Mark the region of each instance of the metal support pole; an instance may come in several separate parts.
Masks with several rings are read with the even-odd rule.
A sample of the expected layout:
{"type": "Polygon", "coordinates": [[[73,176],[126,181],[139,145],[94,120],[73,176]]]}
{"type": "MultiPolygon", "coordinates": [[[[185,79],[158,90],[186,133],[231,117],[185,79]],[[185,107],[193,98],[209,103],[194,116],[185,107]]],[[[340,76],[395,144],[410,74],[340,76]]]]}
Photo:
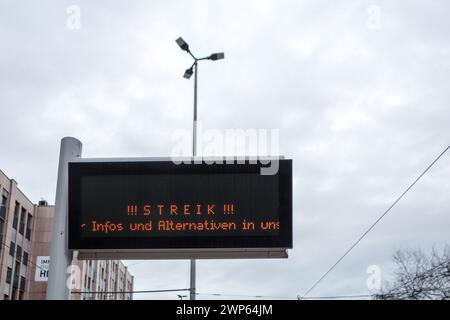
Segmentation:
{"type": "Polygon", "coordinates": [[[76,158],[81,157],[82,147],[82,143],[77,139],[70,137],[64,137],[61,141],[56,193],[55,202],[55,208],[53,222],[50,264],[47,291],[47,300],[68,300],[70,297],[69,287],[67,285],[67,270],[72,261],[72,256],[68,249],[68,162],[76,158]]]}
{"type": "Polygon", "coordinates": [[[195,259],[191,259],[190,262],[190,300],[196,300],[196,261],[195,259]]]}
{"type": "Polygon", "coordinates": [[[198,69],[198,65],[197,60],[194,64],[194,106],[193,125],[193,156],[195,157],[197,154],[197,105],[197,79],[198,79],[197,75],[198,69]]]}
{"type": "MultiPolygon", "coordinates": [[[[194,108],[193,131],[193,156],[195,157],[197,153],[197,96],[197,80],[198,64],[195,60],[194,69],[194,108]]],[[[190,265],[190,300],[196,300],[196,260],[191,258],[190,265]]]]}

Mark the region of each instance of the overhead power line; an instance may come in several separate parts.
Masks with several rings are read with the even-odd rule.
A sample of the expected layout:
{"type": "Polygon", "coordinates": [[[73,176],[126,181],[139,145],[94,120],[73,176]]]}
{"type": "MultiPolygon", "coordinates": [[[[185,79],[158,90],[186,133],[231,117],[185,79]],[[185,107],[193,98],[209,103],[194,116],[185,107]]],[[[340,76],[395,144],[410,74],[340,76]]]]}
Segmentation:
{"type": "Polygon", "coordinates": [[[391,210],[406,194],[434,165],[450,148],[449,144],[439,155],[414,181],[383,213],[363,234],[359,237],[341,257],[321,276],[303,295],[302,298],[303,299],[328,275],[360,242],[391,210]]]}
{"type": "MultiPolygon", "coordinates": [[[[196,295],[201,296],[231,297],[238,297],[266,299],[281,299],[286,300],[290,299],[295,300],[317,300],[324,299],[324,300],[335,299],[365,298],[371,297],[373,296],[368,294],[352,295],[346,295],[324,296],[308,297],[303,299],[298,296],[278,296],[256,295],[235,294],[219,293],[196,293],[196,295]]],[[[72,293],[77,294],[85,294],[89,295],[102,294],[132,294],[155,293],[176,292],[187,291],[191,291],[188,287],[187,289],[174,289],[152,290],[121,291],[72,291],[72,293]]]]}
{"type": "Polygon", "coordinates": [[[271,299],[281,299],[288,300],[286,299],[299,300],[319,300],[323,299],[324,300],[339,299],[362,298],[368,298],[373,296],[369,294],[351,295],[342,295],[328,296],[324,296],[308,297],[304,299],[298,296],[294,297],[295,296],[277,296],[255,295],[233,294],[219,293],[197,293],[197,295],[213,296],[222,297],[244,297],[248,298],[271,299]]]}
{"type": "Polygon", "coordinates": [[[348,295],[330,296],[324,296],[308,297],[304,298],[298,297],[299,300],[323,300],[342,299],[348,299],[365,298],[369,298],[373,297],[373,295],[367,294],[363,294],[359,295],[348,295]]]}
{"type": "Polygon", "coordinates": [[[172,289],[152,290],[147,290],[127,291],[82,291],[72,290],[72,293],[77,294],[130,294],[151,293],[158,293],[171,292],[190,291],[190,290],[191,289],[188,288],[184,289],[172,289]]]}
{"type": "MultiPolygon", "coordinates": [[[[253,295],[226,294],[220,293],[197,293],[197,295],[224,296],[233,297],[231,296],[242,297],[277,299],[295,299],[302,300],[325,299],[338,299],[359,298],[370,297],[373,295],[352,295],[330,296],[306,297],[332,270],[333,270],[363,239],[392,209],[434,165],[450,148],[449,144],[433,161],[414,181],[383,213],[349,248],[302,296],[292,297],[275,296],[253,295]]],[[[129,294],[152,293],[190,291],[190,288],[184,289],[175,289],[153,290],[123,291],[72,291],[73,293],[84,294],[129,294]]],[[[41,269],[41,267],[31,261],[31,254],[27,261],[27,262],[39,269],[41,269]]],[[[0,241],[0,244],[9,249],[12,248],[5,243],[0,241]]]]}
{"type": "Polygon", "coordinates": [[[236,294],[218,293],[197,293],[197,295],[209,296],[224,297],[245,297],[249,298],[266,299],[297,299],[297,297],[291,296],[275,296],[255,295],[236,294]]]}
{"type": "MultiPolygon", "coordinates": [[[[286,299],[299,300],[313,300],[326,299],[324,300],[333,299],[341,299],[360,298],[371,297],[371,295],[349,295],[335,296],[309,297],[305,298],[290,296],[277,296],[255,295],[234,294],[218,293],[196,293],[196,295],[210,296],[225,297],[243,297],[261,299],[281,299],[288,300],[286,299]]],[[[172,289],[150,290],[121,291],[84,291],[72,290],[72,294],[79,294],[94,295],[99,294],[103,295],[124,294],[132,294],[155,293],[175,292],[190,291],[188,287],[183,289],[172,289]]],[[[37,268],[41,269],[41,267],[32,262],[31,257],[28,260],[28,264],[29,263],[37,268]]],[[[10,246],[6,245],[5,243],[0,243],[5,247],[10,250],[10,246]]],[[[34,292],[37,293],[45,293],[45,291],[34,292]]]]}

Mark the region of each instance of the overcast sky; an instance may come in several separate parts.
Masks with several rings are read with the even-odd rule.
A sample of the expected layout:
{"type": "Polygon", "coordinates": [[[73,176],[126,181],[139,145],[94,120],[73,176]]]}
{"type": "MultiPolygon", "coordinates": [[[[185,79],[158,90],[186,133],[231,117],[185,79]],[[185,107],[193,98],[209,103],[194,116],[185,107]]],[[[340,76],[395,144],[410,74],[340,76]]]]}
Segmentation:
{"type": "MultiPolygon", "coordinates": [[[[205,128],[280,129],[280,153],[294,160],[294,247],[288,259],[203,261],[198,262],[198,292],[293,297],[306,291],[450,142],[450,25],[448,1],[307,1],[265,0],[249,1],[14,1],[0,0],[0,167],[35,203],[42,198],[54,203],[59,145],[61,137],[72,136],[83,141],[83,157],[168,156],[173,146],[172,134],[176,129],[191,129],[193,81],[184,80],[182,75],[191,62],[190,57],[179,49],[174,40],[182,35],[194,52],[204,56],[215,51],[225,51],[226,60],[199,65],[199,116],[205,128]],[[77,5],[81,11],[80,29],[67,28],[69,5],[77,5]]],[[[367,266],[379,265],[384,279],[389,277],[391,257],[395,250],[420,246],[425,249],[450,242],[450,154],[447,154],[334,271],[311,292],[311,296],[359,294],[374,293],[366,287],[367,266]]],[[[188,288],[189,261],[129,261],[130,270],[135,275],[135,290],[188,288]]],[[[134,295],[138,299],[177,298],[175,293],[134,295]]]]}

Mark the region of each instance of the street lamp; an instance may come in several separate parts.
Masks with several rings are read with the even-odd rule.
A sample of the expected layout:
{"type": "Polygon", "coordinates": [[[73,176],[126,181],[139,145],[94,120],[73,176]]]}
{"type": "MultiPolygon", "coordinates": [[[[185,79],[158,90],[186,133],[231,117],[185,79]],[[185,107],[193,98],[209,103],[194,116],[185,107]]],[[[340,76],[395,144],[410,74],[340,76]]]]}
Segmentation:
{"type": "Polygon", "coordinates": [[[196,142],[197,136],[196,138],[197,126],[197,84],[198,66],[198,62],[202,60],[209,60],[214,61],[224,59],[224,52],[218,53],[214,53],[206,57],[198,58],[190,51],[189,46],[180,36],[176,41],[176,42],[182,50],[190,54],[194,61],[194,62],[190,68],[186,70],[183,77],[189,80],[194,73],[194,108],[193,131],[193,156],[196,156],[196,142]]]}
{"type": "MultiPolygon", "coordinates": [[[[186,41],[180,37],[176,41],[176,42],[182,50],[187,52],[194,60],[194,62],[190,68],[186,70],[183,77],[189,80],[194,73],[194,103],[193,126],[193,156],[196,157],[197,135],[197,86],[198,66],[198,62],[202,60],[209,60],[214,61],[224,59],[224,53],[214,53],[206,57],[198,58],[192,54],[186,41]]],[[[191,259],[190,264],[190,300],[195,300],[196,296],[196,263],[195,259],[191,259]]]]}

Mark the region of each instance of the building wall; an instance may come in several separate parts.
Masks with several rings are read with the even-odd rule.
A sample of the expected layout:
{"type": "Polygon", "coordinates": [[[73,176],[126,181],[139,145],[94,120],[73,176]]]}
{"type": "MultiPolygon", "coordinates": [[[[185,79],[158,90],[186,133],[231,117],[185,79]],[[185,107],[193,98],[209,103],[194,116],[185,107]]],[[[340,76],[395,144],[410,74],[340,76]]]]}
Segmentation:
{"type": "Polygon", "coordinates": [[[134,286],[134,279],[128,270],[120,260],[89,260],[81,261],[74,258],[74,264],[78,265],[82,271],[81,287],[78,291],[74,291],[71,296],[71,299],[80,300],[132,300],[132,293],[124,293],[127,291],[132,291],[134,286]]]}
{"type": "MultiPolygon", "coordinates": [[[[36,265],[38,256],[50,256],[51,250],[52,228],[53,224],[54,208],[53,206],[35,206],[35,224],[33,232],[31,256],[31,278],[29,292],[29,299],[34,300],[41,300],[46,299],[47,282],[35,282],[36,265]]],[[[39,273],[44,270],[38,270],[39,273]]]]}
{"type": "Polygon", "coordinates": [[[127,292],[125,295],[125,300],[133,300],[133,295],[132,291],[134,290],[134,277],[127,269],[125,282],[126,288],[125,292],[126,291],[127,292]]]}
{"type": "MultiPolygon", "coordinates": [[[[74,275],[79,275],[79,278],[74,276],[74,280],[77,284],[71,293],[70,300],[123,300],[129,296],[114,294],[107,294],[106,292],[114,292],[121,291],[126,285],[126,278],[133,278],[121,261],[117,260],[78,260],[76,251],[73,255],[72,265],[76,268],[74,275]],[[122,270],[123,277],[119,278],[117,270],[122,270]]],[[[32,258],[35,265],[38,256],[50,256],[52,231],[54,211],[54,206],[36,206],[36,221],[32,249],[32,258]]],[[[47,282],[36,282],[33,277],[30,281],[30,299],[45,299],[47,286],[47,282]]],[[[32,268],[33,276],[36,268],[33,264],[32,268]]],[[[131,281],[131,292],[133,284],[131,281]]]]}
{"type": "MultiPolygon", "coordinates": [[[[50,256],[54,210],[54,207],[44,204],[35,206],[17,187],[17,182],[8,178],[0,169],[0,299],[27,299],[40,300],[46,298],[47,282],[39,282],[35,280],[37,257],[42,256],[50,256]],[[12,245],[15,250],[9,250],[12,245]]],[[[77,289],[72,290],[70,299],[81,300],[102,299],[119,300],[132,298],[132,294],[126,294],[125,291],[133,291],[133,277],[120,260],[88,260],[82,261],[77,259],[77,252],[73,252],[73,264],[77,270],[78,280],[77,289]],[[121,293],[107,294],[108,291],[121,293]]]]}
{"type": "Polygon", "coordinates": [[[31,269],[29,264],[31,245],[31,240],[34,227],[34,204],[18,189],[16,181],[8,178],[0,169],[0,239],[1,243],[0,250],[0,299],[27,299],[31,269]]]}

